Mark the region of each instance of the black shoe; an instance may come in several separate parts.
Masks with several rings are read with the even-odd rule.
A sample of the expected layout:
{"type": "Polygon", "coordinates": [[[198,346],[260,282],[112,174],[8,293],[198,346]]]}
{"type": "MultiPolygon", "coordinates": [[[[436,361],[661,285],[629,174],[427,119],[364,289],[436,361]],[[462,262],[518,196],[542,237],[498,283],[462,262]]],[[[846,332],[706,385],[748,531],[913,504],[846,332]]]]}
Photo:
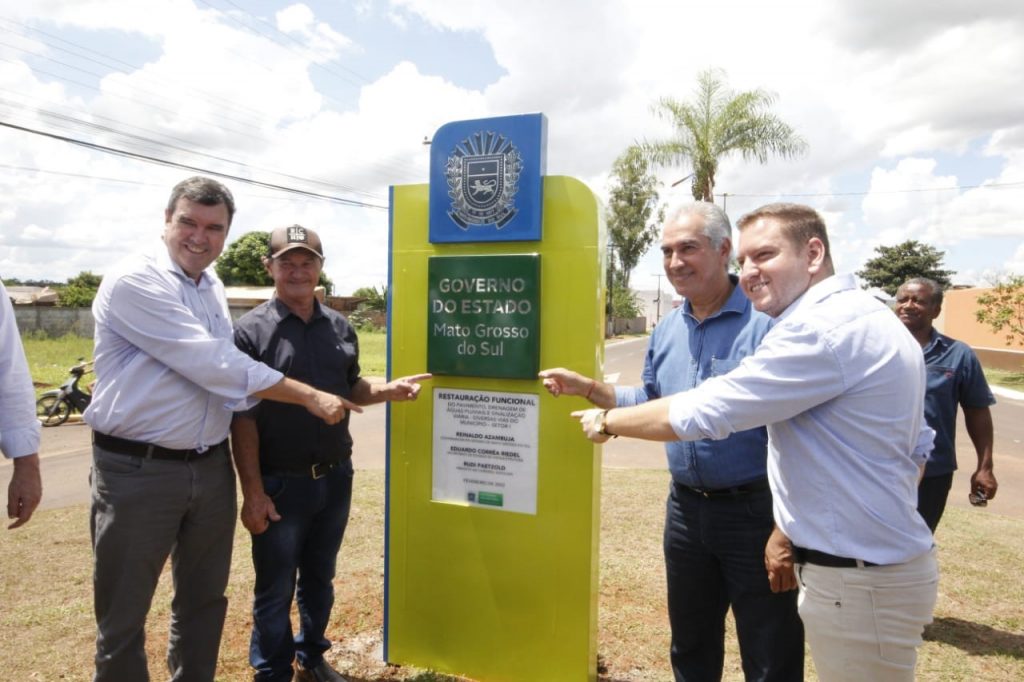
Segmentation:
{"type": "Polygon", "coordinates": [[[335,670],[325,661],[321,661],[318,665],[311,669],[305,669],[301,665],[297,665],[295,674],[293,680],[295,682],[347,682],[347,680],[335,670]]]}

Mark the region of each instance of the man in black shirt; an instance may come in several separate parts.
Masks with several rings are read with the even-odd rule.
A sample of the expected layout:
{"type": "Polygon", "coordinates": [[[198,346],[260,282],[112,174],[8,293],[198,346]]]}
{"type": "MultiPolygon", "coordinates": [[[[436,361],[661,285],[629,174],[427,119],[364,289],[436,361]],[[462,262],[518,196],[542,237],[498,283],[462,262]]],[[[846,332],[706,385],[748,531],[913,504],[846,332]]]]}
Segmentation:
{"type": "MultiPolygon", "coordinates": [[[[328,425],[292,405],[265,400],[247,413],[237,414],[232,423],[232,447],[244,497],[240,519],[251,533],[255,581],[250,660],[257,682],[292,681],[294,659],[299,663],[294,679],[304,682],[345,681],[322,657],[331,646],[325,632],[333,602],[335,567],[350,509],[353,474],[348,413],[338,424],[328,425]],[[298,635],[293,635],[290,616],[293,594],[297,600],[301,626],[298,635]]],[[[357,334],[342,315],[316,301],[314,293],[323,264],[322,241],[314,231],[297,225],[273,230],[264,263],[275,284],[275,297],[244,315],[235,326],[235,343],[242,351],[287,375],[361,405],[391,400],[415,400],[428,373],[400,378],[385,384],[371,384],[360,376],[357,334]]]]}

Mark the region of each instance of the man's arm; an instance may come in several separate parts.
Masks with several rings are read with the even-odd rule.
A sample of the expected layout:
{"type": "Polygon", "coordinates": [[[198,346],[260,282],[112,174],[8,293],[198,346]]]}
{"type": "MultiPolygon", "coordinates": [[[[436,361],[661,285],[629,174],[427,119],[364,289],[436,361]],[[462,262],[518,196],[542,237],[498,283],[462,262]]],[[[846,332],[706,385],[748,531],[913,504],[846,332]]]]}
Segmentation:
{"type": "Polygon", "coordinates": [[[616,406],[615,388],[609,384],[582,375],[574,371],[563,368],[553,368],[539,372],[538,376],[543,380],[543,384],[552,396],[557,397],[561,395],[582,396],[593,404],[603,408],[609,409],[616,406]]]}
{"type": "MultiPolygon", "coordinates": [[[[422,388],[420,382],[431,379],[432,375],[427,373],[401,377],[385,384],[372,384],[361,377],[353,386],[351,394],[353,402],[359,405],[368,405],[388,401],[409,401],[416,400],[422,388]]],[[[356,407],[356,411],[363,411],[356,407]]]]}
{"type": "Polygon", "coordinates": [[[777,593],[797,589],[798,585],[795,572],[792,544],[788,537],[776,525],[765,547],[765,567],[767,572],[771,591],[777,593]]]}
{"type": "Polygon", "coordinates": [[[344,418],[346,409],[356,412],[362,412],[361,406],[339,396],[321,391],[301,382],[286,377],[277,383],[264,390],[254,393],[256,397],[280,402],[300,405],[306,408],[311,414],[322,419],[329,424],[334,424],[339,422],[344,418]]]}
{"type": "Polygon", "coordinates": [[[41,499],[42,490],[38,452],[40,441],[40,425],[34,410],[35,395],[28,366],[14,316],[14,311],[2,282],[0,282],[0,430],[3,455],[13,458],[13,471],[8,490],[7,512],[9,518],[16,519],[8,528],[16,528],[27,523],[41,499]]]}
{"type": "Polygon", "coordinates": [[[19,457],[13,460],[13,472],[8,491],[8,503],[7,508],[8,518],[16,520],[8,526],[8,529],[18,528],[28,522],[41,500],[42,494],[42,487],[38,454],[19,457]]]}
{"type": "Polygon", "coordinates": [[[967,431],[976,451],[977,457],[977,469],[971,477],[971,491],[982,490],[988,499],[992,499],[996,494],[998,486],[993,470],[993,458],[992,454],[994,438],[994,431],[990,408],[986,406],[979,408],[964,407],[965,424],[967,431]]]}
{"type": "Polygon", "coordinates": [[[616,436],[622,436],[664,442],[679,440],[679,436],[674,432],[669,419],[669,413],[672,397],[667,397],[630,407],[610,409],[591,409],[571,412],[571,416],[578,419],[588,439],[594,442],[602,443],[616,436]]]}
{"type": "Polygon", "coordinates": [[[259,438],[255,419],[247,414],[238,413],[232,419],[231,432],[232,452],[243,495],[243,502],[240,517],[244,527],[256,536],[267,530],[271,521],[278,521],[281,517],[277,512],[272,500],[264,493],[259,462],[259,438]]]}

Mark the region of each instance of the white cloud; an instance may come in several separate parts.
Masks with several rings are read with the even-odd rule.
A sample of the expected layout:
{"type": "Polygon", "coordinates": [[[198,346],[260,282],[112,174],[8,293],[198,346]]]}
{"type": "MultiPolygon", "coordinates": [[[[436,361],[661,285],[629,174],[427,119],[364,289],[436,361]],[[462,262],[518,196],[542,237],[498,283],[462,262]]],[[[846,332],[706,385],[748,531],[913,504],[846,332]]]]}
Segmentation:
{"type": "MultiPolygon", "coordinates": [[[[590,0],[459,3],[448,0],[359,1],[353,22],[340,31],[337,8],[315,0],[277,2],[264,9],[271,23],[304,45],[241,27],[258,21],[243,9],[219,10],[188,0],[142,3],[126,0],[0,0],[3,16],[56,33],[98,34],[114,46],[119,36],[132,36],[155,52],[96,79],[97,91],[29,70],[26,50],[58,56],[42,37],[27,30],[0,55],[0,113],[7,120],[149,153],[170,153],[122,133],[160,140],[211,155],[173,154],[187,163],[292,184],[270,170],[325,181],[317,190],[381,203],[388,184],[426,181],[427,148],[419,142],[449,120],[537,111],[549,115],[549,173],[578,176],[603,196],[611,161],[631,142],[672,132],[649,112],[658,96],[689,97],[698,70],[723,67],[734,90],[764,88],[778,93],[776,111],[805,137],[811,150],[805,158],[756,164],[723,158],[717,184],[733,216],[779,197],[810,203],[826,214],[839,267],[855,270],[876,245],[912,237],[931,242],[959,260],[987,239],[1007,246],[988,258],[993,268],[1020,261],[1024,190],[1007,183],[1024,182],[1024,70],[1024,8],[1015,0],[884,2],[880,0],[800,0],[782,5],[729,0],[700,7],[654,0],[590,0]],[[491,49],[499,68],[491,84],[475,91],[412,61],[403,43],[428,36],[443,57],[453,32],[475,32],[491,49]],[[370,54],[388,66],[346,95],[325,91],[323,66],[341,70],[352,57],[370,54]],[[957,184],[956,157],[977,155],[978,140],[999,170],[980,181],[986,188],[939,191],[957,184]],[[362,22],[380,27],[389,13],[401,28],[367,39],[358,33],[362,22]],[[102,133],[57,119],[54,113],[120,129],[122,134],[102,133]],[[250,167],[241,169],[209,156],[240,160],[250,167]],[[865,197],[840,194],[868,189],[865,197]]],[[[83,268],[102,269],[114,253],[137,248],[159,233],[165,192],[188,171],[152,167],[11,131],[0,135],[0,206],[16,208],[0,212],[0,268],[68,276],[83,268]],[[133,180],[137,185],[33,173],[19,167],[133,180]]],[[[386,273],[386,215],[229,184],[239,197],[240,213],[233,234],[299,221],[323,231],[328,251],[327,270],[343,290],[381,282],[386,273]]],[[[665,198],[686,196],[687,186],[667,187],[690,169],[661,170],[665,198]]],[[[972,261],[956,268],[983,270],[972,261]]]]}
{"type": "Polygon", "coordinates": [[[321,63],[335,59],[343,49],[351,46],[352,42],[349,38],[333,29],[330,25],[324,22],[316,21],[314,13],[307,5],[299,3],[288,7],[276,13],[277,27],[285,33],[295,33],[297,39],[306,45],[314,56],[314,61],[321,63]]]}

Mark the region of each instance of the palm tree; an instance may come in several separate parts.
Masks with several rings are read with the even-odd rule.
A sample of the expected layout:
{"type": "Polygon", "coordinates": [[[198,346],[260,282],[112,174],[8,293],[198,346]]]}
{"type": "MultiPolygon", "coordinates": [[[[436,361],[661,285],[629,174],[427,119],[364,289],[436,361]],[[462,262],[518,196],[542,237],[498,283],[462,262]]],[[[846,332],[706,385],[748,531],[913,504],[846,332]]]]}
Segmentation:
{"type": "Polygon", "coordinates": [[[761,89],[737,93],[727,90],[724,72],[715,68],[700,72],[693,102],[681,102],[668,97],[663,98],[652,107],[656,115],[671,122],[675,128],[675,136],[665,140],[645,143],[640,146],[653,162],[659,165],[690,164],[693,169],[691,189],[695,200],[713,201],[715,177],[720,159],[736,151],[746,160],[754,159],[765,164],[770,154],[792,158],[807,151],[807,144],[791,127],[769,111],[776,95],[761,89]]]}

